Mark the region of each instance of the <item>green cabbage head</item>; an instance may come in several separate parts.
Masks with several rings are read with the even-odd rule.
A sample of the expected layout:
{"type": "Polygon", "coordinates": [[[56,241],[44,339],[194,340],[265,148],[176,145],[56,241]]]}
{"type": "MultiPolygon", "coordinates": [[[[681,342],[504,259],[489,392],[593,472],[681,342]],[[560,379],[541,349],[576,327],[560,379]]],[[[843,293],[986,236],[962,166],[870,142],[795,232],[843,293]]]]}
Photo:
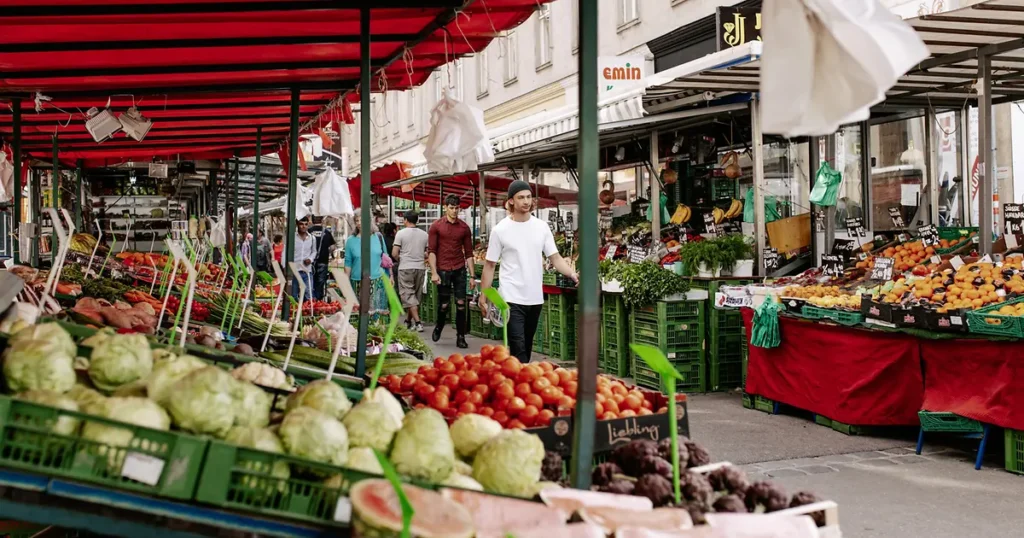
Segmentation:
{"type": "Polygon", "coordinates": [[[339,420],[343,418],[353,406],[340,386],[330,380],[318,380],[306,384],[290,395],[287,401],[287,412],[302,407],[309,407],[323,412],[339,420]]]}
{"type": "Polygon", "coordinates": [[[94,385],[102,392],[111,393],[121,386],[143,379],[151,373],[153,366],[152,353],[145,335],[137,334],[115,334],[100,342],[93,348],[88,373],[94,385]]]}
{"type": "Polygon", "coordinates": [[[455,460],[455,451],[445,419],[438,411],[428,408],[422,408],[411,412],[405,415],[403,426],[396,434],[390,458],[396,469],[400,474],[438,484],[452,474],[455,460]]]}
{"type": "Polygon", "coordinates": [[[108,339],[112,336],[116,334],[114,330],[110,328],[105,328],[98,331],[92,335],[82,340],[80,344],[84,347],[94,347],[100,343],[108,339]]]}
{"type": "Polygon", "coordinates": [[[523,497],[533,497],[540,479],[541,467],[544,456],[544,445],[537,436],[520,430],[505,430],[482,446],[477,453],[473,463],[473,478],[482,485],[487,491],[504,495],[523,497]]]}
{"type": "Polygon", "coordinates": [[[378,476],[383,475],[383,470],[373,450],[368,447],[354,447],[349,450],[348,459],[346,466],[347,468],[378,476]]]}
{"type": "Polygon", "coordinates": [[[360,402],[349,411],[342,421],[348,431],[351,447],[365,447],[378,450],[385,454],[389,451],[394,436],[399,428],[395,426],[392,416],[384,404],[377,402],[360,402]]]}
{"type": "Polygon", "coordinates": [[[286,452],[294,456],[332,465],[341,466],[347,463],[349,443],[348,433],[344,425],[336,419],[318,410],[307,407],[301,407],[287,413],[278,430],[286,452]]]}
{"type": "Polygon", "coordinates": [[[269,424],[272,400],[270,396],[262,389],[251,383],[237,380],[232,377],[235,388],[233,392],[235,402],[234,425],[239,426],[248,426],[260,428],[265,427],[269,424]]]}
{"type": "Polygon", "coordinates": [[[502,432],[503,428],[498,422],[488,417],[477,414],[466,414],[456,420],[449,430],[457,453],[460,457],[471,459],[481,447],[492,438],[502,432]]]}
{"type": "Polygon", "coordinates": [[[104,395],[95,390],[80,384],[76,384],[65,394],[74,400],[82,412],[97,415],[102,415],[102,407],[106,399],[104,395]]]}
{"type": "MultiPolygon", "coordinates": [[[[236,446],[280,454],[284,454],[284,448],[278,436],[268,429],[264,428],[238,426],[231,428],[226,436],[225,441],[236,446]]],[[[289,463],[283,459],[275,461],[270,470],[271,476],[284,480],[290,477],[289,463]]],[[[251,461],[244,465],[249,471],[265,473],[265,468],[255,469],[254,466],[255,462],[251,461]]]]}
{"type": "Polygon", "coordinates": [[[208,366],[201,369],[190,372],[172,385],[166,406],[176,426],[183,430],[198,434],[206,434],[222,438],[235,423],[236,402],[235,398],[236,380],[227,372],[215,366],[208,366]]]}
{"type": "MultiPolygon", "coordinates": [[[[69,396],[52,391],[44,390],[33,390],[15,394],[14,398],[27,401],[46,406],[77,412],[79,407],[75,400],[69,396]]],[[[80,424],[80,420],[73,416],[61,414],[57,416],[55,421],[49,427],[50,431],[59,435],[72,436],[76,434],[80,424]]]]}
{"type": "Polygon", "coordinates": [[[167,398],[170,394],[172,385],[191,372],[207,367],[206,363],[195,357],[188,355],[183,355],[170,358],[166,358],[155,363],[152,372],[146,380],[148,397],[162,405],[166,405],[167,398]]]}
{"type": "MultiPolygon", "coordinates": [[[[126,452],[123,447],[137,448],[147,452],[164,448],[146,439],[136,439],[134,432],[130,429],[93,421],[86,421],[82,428],[81,438],[98,443],[95,454],[106,457],[111,472],[119,472],[126,452]]],[[[117,421],[158,430],[169,430],[170,420],[166,411],[154,402],[146,398],[136,397],[111,397],[106,399],[100,407],[100,416],[117,421]]]]}
{"type": "Polygon", "coordinates": [[[76,379],[74,364],[77,348],[65,330],[55,323],[48,323],[25,328],[11,337],[3,356],[3,373],[10,392],[21,392],[31,390],[48,390],[60,393],[68,392],[75,383],[76,379]]]}
{"type": "Polygon", "coordinates": [[[480,491],[485,491],[482,485],[472,478],[458,473],[454,473],[442,482],[441,485],[469,490],[480,491]]]}

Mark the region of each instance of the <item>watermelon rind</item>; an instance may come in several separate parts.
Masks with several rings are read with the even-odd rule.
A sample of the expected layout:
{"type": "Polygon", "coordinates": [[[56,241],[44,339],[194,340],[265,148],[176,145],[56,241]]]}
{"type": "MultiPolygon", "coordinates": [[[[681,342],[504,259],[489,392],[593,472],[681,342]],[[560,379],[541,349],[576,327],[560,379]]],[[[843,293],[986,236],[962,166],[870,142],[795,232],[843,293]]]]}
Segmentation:
{"type": "MultiPolygon", "coordinates": [[[[401,512],[391,483],[383,479],[368,479],[360,481],[353,486],[349,493],[353,511],[352,524],[355,538],[399,538],[402,526],[401,512]]],[[[416,513],[411,524],[411,535],[420,538],[472,538],[475,533],[471,515],[463,506],[444,497],[439,493],[403,483],[403,490],[416,513]]]]}

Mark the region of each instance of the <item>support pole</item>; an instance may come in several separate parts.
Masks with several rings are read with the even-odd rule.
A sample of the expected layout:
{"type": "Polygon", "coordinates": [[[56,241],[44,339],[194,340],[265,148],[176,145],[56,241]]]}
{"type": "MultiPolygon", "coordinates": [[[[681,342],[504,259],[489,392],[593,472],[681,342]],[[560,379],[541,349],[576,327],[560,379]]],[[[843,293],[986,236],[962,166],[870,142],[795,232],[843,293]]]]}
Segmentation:
{"type": "MultiPolygon", "coordinates": [[[[258,240],[259,230],[259,221],[260,217],[259,213],[260,197],[261,168],[262,146],[262,127],[257,125],[256,148],[254,175],[254,196],[252,210],[252,225],[254,240],[258,240]]],[[[256,266],[256,245],[254,244],[251,249],[251,258],[250,262],[254,271],[256,266]]],[[[271,256],[272,252],[266,255],[271,256]]]]}
{"type": "Polygon", "coordinates": [[[218,192],[217,182],[218,180],[218,174],[219,170],[211,170],[209,173],[209,179],[210,191],[208,199],[209,203],[209,212],[208,216],[216,216],[217,212],[218,192]]]}
{"type": "Polygon", "coordinates": [[[970,178],[970,168],[972,164],[969,160],[970,135],[969,130],[969,107],[964,106],[958,114],[957,120],[959,137],[958,144],[959,165],[958,170],[961,179],[958,200],[958,209],[959,217],[957,223],[961,226],[970,226],[969,180],[965,182],[965,178],[970,178]]]}
{"type": "MultiPolygon", "coordinates": [[[[58,137],[55,133],[52,139],[52,162],[51,207],[55,209],[59,215],[59,206],[58,202],[60,187],[60,172],[58,154],[58,137]]],[[[55,264],[56,260],[58,239],[56,230],[59,223],[55,221],[51,223],[51,243],[50,247],[51,259],[51,264],[55,264]]],[[[56,266],[51,265],[52,270],[56,270],[56,266]]]]}
{"type": "MultiPolygon", "coordinates": [[[[811,244],[811,257],[815,267],[820,266],[820,255],[829,252],[830,245],[825,244],[819,249],[818,240],[819,240],[815,213],[825,210],[822,206],[811,204],[812,214],[811,216],[810,229],[812,239],[811,244]]],[[[820,155],[819,137],[813,136],[808,138],[809,184],[809,192],[813,190],[814,185],[821,162],[820,155]]],[[[756,253],[758,257],[762,253],[756,253]]]]}
{"type": "Polygon", "coordinates": [[[579,266],[580,274],[578,293],[580,312],[577,339],[579,343],[576,358],[579,380],[576,418],[573,422],[573,455],[570,472],[572,486],[586,491],[590,487],[595,427],[595,406],[600,325],[599,321],[598,252],[598,168],[599,164],[597,59],[598,55],[598,2],[581,2],[579,9],[578,101],[579,105],[579,161],[580,175],[579,214],[589,216],[579,219],[580,242],[579,266]]]}
{"type": "Polygon", "coordinates": [[[995,154],[993,145],[995,138],[994,123],[992,113],[991,88],[991,57],[986,54],[979,54],[978,61],[978,77],[983,86],[979,92],[978,102],[979,110],[979,189],[978,193],[979,219],[979,232],[980,242],[979,255],[992,254],[993,208],[993,182],[995,178],[995,154]]]}
{"type": "Polygon", "coordinates": [[[31,169],[31,183],[30,200],[32,221],[36,226],[36,233],[31,244],[31,251],[32,267],[39,268],[40,264],[39,239],[41,236],[41,195],[40,180],[38,170],[31,169]]]}
{"type": "Polygon", "coordinates": [[[239,169],[239,157],[236,150],[234,158],[233,179],[232,192],[233,190],[232,209],[231,232],[231,239],[229,244],[231,248],[229,252],[238,252],[240,245],[240,241],[245,239],[240,236],[240,227],[238,221],[238,191],[239,169]]]}
{"type": "MultiPolygon", "coordinates": [[[[281,164],[288,167],[288,193],[286,215],[285,254],[281,264],[287,266],[294,258],[296,227],[297,180],[298,166],[298,155],[299,147],[298,143],[299,129],[300,97],[300,90],[294,87],[291,92],[291,102],[289,148],[289,162],[281,164]]],[[[282,319],[286,321],[290,319],[290,308],[287,302],[282,313],[282,319]]],[[[288,284],[286,275],[284,285],[288,284]]],[[[285,293],[291,291],[286,287],[285,293]]]]}
{"type": "Polygon", "coordinates": [[[660,218],[661,214],[660,191],[661,187],[659,179],[656,175],[659,162],[659,146],[658,133],[656,130],[651,132],[650,139],[650,150],[651,176],[650,180],[651,192],[652,232],[653,243],[652,248],[656,251],[661,238],[660,231],[662,223],[660,218]]]}
{"type": "MultiPolygon", "coordinates": [[[[760,259],[766,247],[766,240],[764,194],[765,185],[762,136],[759,99],[755,97],[750,102],[750,108],[752,127],[753,183],[754,195],[753,199],[754,205],[754,232],[756,239],[756,259],[760,259]]],[[[765,276],[764,263],[757,263],[758,276],[765,276]]]]}
{"type": "Polygon", "coordinates": [[[480,216],[480,235],[483,236],[487,234],[487,224],[488,204],[485,185],[486,181],[486,172],[479,172],[479,194],[480,216]]]}
{"type": "MultiPolygon", "coordinates": [[[[925,115],[925,134],[926,157],[927,161],[925,174],[927,194],[930,207],[928,223],[938,227],[940,223],[939,181],[938,172],[938,156],[935,132],[937,120],[934,110],[926,110],[925,115]]],[[[912,231],[916,230],[917,224],[910,224],[912,231]]]]}
{"type": "Polygon", "coordinates": [[[359,86],[360,104],[360,183],[361,259],[361,280],[359,292],[360,313],[358,331],[358,351],[354,375],[361,379],[365,371],[366,349],[365,344],[368,332],[370,292],[370,240],[372,232],[371,199],[371,90],[370,11],[364,8],[360,10],[360,82],[359,86]]]}
{"type": "Polygon", "coordinates": [[[476,190],[473,191],[472,214],[473,229],[472,229],[474,244],[478,238],[478,233],[477,218],[478,214],[477,205],[477,192],[476,190]]]}
{"type": "Polygon", "coordinates": [[[15,264],[21,264],[20,251],[20,226],[22,218],[22,175],[21,122],[21,99],[13,99],[12,101],[14,177],[14,203],[12,228],[14,235],[12,242],[13,260],[15,264]]]}
{"type": "Polygon", "coordinates": [[[82,190],[84,159],[78,159],[76,165],[75,195],[73,202],[73,209],[75,217],[75,222],[76,230],[83,230],[83,219],[82,190]]]}

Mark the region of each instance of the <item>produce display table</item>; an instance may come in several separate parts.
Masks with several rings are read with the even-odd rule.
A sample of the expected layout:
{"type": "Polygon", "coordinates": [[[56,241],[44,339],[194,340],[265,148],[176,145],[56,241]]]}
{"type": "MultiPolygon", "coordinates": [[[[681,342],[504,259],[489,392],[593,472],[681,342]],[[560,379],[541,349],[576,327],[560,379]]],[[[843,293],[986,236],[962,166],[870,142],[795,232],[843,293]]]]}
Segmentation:
{"type": "MultiPolygon", "coordinates": [[[[924,382],[920,365],[920,344],[917,338],[907,335],[827,325],[780,316],[781,346],[771,349],[749,346],[749,352],[746,391],[850,425],[880,426],[919,425],[918,413],[924,400],[924,382]]],[[[751,333],[753,310],[744,308],[742,312],[747,338],[751,333]]]]}
{"type": "Polygon", "coordinates": [[[1017,341],[994,341],[979,339],[939,340],[920,340],[920,356],[924,371],[925,388],[923,410],[950,412],[991,425],[1018,430],[1024,430],[1024,361],[1020,358],[1024,350],[1024,343],[1017,341]]]}

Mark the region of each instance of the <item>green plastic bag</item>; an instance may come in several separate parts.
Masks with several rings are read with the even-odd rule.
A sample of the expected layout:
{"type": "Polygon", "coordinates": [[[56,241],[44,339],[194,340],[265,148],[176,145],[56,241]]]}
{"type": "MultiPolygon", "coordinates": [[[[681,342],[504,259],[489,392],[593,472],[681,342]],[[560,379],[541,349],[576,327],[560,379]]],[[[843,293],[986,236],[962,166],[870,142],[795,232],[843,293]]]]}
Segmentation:
{"type": "MultiPolygon", "coordinates": [[[[765,210],[765,222],[769,223],[781,218],[777,209],[777,199],[773,196],[765,196],[764,200],[765,210]]],[[[754,194],[753,189],[747,189],[745,196],[743,215],[743,221],[749,223],[753,223],[755,219],[754,214],[754,194]]]]}
{"type": "MultiPolygon", "coordinates": [[[[668,197],[663,191],[659,197],[659,202],[661,213],[661,224],[664,225],[670,222],[671,216],[668,210],[668,197]]],[[[653,222],[652,211],[652,207],[649,205],[646,210],[646,216],[647,220],[653,222]]]]}
{"type": "Polygon", "coordinates": [[[781,343],[781,336],[778,317],[778,313],[782,305],[772,300],[766,300],[759,306],[755,310],[752,324],[750,345],[763,348],[777,348],[781,343]]]}
{"type": "Polygon", "coordinates": [[[809,201],[815,205],[824,206],[835,206],[837,200],[839,188],[842,181],[842,177],[841,173],[833,169],[827,162],[823,162],[819,168],[816,177],[815,183],[810,194],[809,201]]]}

